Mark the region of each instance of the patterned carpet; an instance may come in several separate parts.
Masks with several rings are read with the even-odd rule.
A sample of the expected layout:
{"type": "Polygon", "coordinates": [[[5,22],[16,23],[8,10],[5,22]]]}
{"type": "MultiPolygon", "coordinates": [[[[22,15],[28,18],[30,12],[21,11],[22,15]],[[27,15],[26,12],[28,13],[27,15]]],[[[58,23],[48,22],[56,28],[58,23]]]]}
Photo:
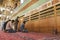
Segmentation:
{"type": "Polygon", "coordinates": [[[47,34],[39,33],[24,33],[20,32],[12,33],[7,33],[0,31],[0,40],[60,40],[60,36],[58,35],[47,34]]]}

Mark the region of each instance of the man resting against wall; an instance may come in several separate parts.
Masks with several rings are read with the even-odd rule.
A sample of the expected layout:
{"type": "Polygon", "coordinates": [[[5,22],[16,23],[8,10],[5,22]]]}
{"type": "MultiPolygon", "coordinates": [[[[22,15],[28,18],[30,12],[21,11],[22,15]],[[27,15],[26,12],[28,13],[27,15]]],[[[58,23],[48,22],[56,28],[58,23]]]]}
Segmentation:
{"type": "Polygon", "coordinates": [[[25,27],[26,20],[25,22],[24,20],[20,27],[20,31],[23,32],[28,32],[28,31],[25,27]]]}

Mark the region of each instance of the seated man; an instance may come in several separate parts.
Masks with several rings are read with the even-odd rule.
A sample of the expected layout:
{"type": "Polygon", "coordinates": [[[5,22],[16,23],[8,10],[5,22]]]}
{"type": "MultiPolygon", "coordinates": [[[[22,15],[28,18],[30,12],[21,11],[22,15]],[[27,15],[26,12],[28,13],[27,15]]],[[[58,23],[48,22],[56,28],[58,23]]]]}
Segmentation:
{"type": "Polygon", "coordinates": [[[20,27],[20,31],[23,32],[26,30],[27,31],[29,30],[25,29],[25,25],[26,21],[23,21],[23,22],[20,27]]]}
{"type": "Polygon", "coordinates": [[[11,21],[11,20],[7,23],[6,28],[6,32],[14,32],[13,27],[14,20],[11,21]]]}

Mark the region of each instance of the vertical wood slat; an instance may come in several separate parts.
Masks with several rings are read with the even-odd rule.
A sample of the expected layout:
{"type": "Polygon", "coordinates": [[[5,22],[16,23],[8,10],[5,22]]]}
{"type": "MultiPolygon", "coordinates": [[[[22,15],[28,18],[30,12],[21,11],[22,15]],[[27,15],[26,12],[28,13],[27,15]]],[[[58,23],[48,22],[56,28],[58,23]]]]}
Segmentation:
{"type": "Polygon", "coordinates": [[[54,6],[54,11],[55,21],[55,25],[54,30],[57,30],[57,17],[56,10],[56,6],[54,6]]]}

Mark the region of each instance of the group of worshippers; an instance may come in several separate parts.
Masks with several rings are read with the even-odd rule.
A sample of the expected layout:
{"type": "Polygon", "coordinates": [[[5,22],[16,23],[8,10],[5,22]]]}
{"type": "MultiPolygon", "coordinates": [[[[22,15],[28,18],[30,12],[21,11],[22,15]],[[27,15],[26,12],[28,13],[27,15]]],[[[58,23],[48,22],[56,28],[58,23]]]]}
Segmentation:
{"type": "MultiPolygon", "coordinates": [[[[16,32],[17,32],[18,28],[19,17],[17,17],[16,20],[10,20],[10,19],[6,21],[2,21],[2,31],[11,33],[16,32]]],[[[25,27],[26,20],[25,22],[24,20],[20,26],[20,30],[18,31],[23,32],[28,32],[28,31],[25,27]]]]}

